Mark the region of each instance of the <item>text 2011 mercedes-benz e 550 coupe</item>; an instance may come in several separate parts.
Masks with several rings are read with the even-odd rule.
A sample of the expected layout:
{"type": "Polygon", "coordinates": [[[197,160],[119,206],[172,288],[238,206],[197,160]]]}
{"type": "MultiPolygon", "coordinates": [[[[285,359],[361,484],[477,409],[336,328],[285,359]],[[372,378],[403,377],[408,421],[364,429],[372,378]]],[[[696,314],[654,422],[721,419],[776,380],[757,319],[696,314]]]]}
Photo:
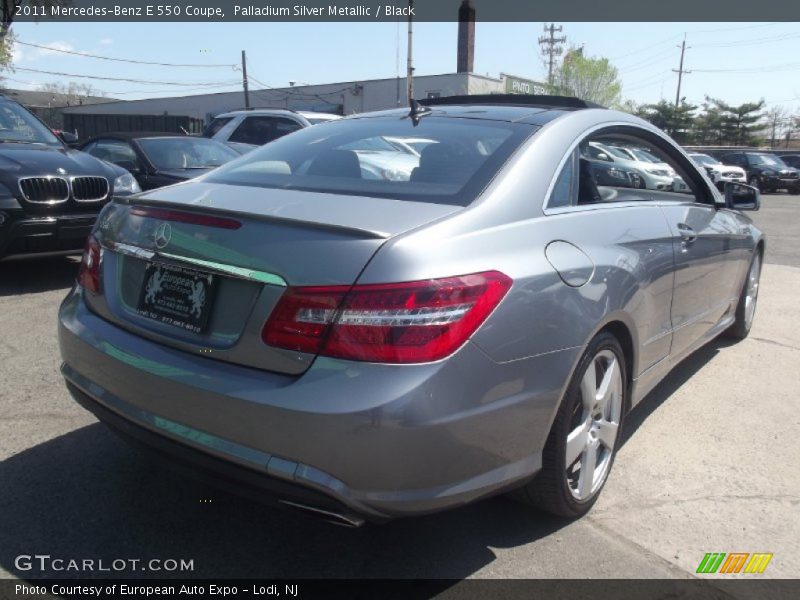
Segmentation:
{"type": "Polygon", "coordinates": [[[742,184],[728,184],[725,196],[664,133],[638,118],[569,98],[481,96],[441,99],[407,109],[359,115],[295,132],[190,182],[114,201],[102,212],[86,248],[77,284],[59,309],[63,376],[74,397],[111,427],[243,489],[350,524],[440,510],[504,491],[559,515],[578,516],[589,510],[609,476],[625,414],[685,356],[722,332],[745,338],[754,320],[764,236],[739,209],[758,209],[759,191],[742,184]],[[642,189],[606,176],[600,185],[582,150],[591,142],[648,149],[687,182],[685,193],[642,189]],[[391,137],[429,139],[414,168],[392,170],[387,151],[382,176],[365,178],[358,149],[391,137]]]}

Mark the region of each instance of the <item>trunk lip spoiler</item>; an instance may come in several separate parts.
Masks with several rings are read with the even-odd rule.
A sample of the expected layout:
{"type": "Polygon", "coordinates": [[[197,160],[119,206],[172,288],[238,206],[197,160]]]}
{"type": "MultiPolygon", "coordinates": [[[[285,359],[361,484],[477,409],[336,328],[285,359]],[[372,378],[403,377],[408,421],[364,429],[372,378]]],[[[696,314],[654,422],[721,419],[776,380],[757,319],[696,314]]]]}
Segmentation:
{"type": "Polygon", "coordinates": [[[327,223],[299,218],[237,210],[226,207],[217,207],[202,203],[187,203],[146,197],[133,196],[116,199],[119,203],[132,207],[139,205],[156,208],[181,210],[190,212],[199,210],[204,213],[239,218],[245,217],[253,220],[283,223],[290,226],[301,227],[310,227],[318,229],[338,231],[365,239],[387,239],[397,234],[376,228],[356,227],[338,223],[327,223]]]}
{"type": "Polygon", "coordinates": [[[288,283],[278,274],[197,258],[184,256],[156,250],[151,250],[120,242],[106,241],[100,241],[102,247],[108,250],[132,257],[151,261],[160,259],[160,262],[176,261],[201,267],[215,273],[265,284],[283,287],[288,287],[288,283]]]}

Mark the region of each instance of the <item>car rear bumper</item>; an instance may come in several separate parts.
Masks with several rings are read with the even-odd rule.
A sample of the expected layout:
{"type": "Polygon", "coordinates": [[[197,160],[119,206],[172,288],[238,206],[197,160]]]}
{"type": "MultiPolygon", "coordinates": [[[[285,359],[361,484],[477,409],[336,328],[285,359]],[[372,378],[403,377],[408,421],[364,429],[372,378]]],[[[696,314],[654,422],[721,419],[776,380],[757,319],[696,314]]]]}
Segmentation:
{"type": "Polygon", "coordinates": [[[56,216],[30,216],[14,219],[12,214],[6,213],[0,228],[0,260],[35,256],[80,253],[96,219],[97,213],[56,216]]]}
{"type": "Polygon", "coordinates": [[[62,369],[67,381],[67,388],[75,400],[84,408],[90,411],[103,423],[128,442],[167,458],[173,463],[187,471],[229,491],[264,502],[269,501],[306,510],[335,523],[357,527],[365,522],[361,516],[353,513],[352,509],[337,501],[327,494],[240,466],[200,451],[191,446],[160,435],[111,409],[79,388],[70,381],[81,378],[64,365],[62,369]]]}
{"type": "Polygon", "coordinates": [[[78,288],[61,304],[59,333],[64,375],[76,399],[114,427],[147,433],[136,437],[149,445],[180,449],[214,463],[212,471],[226,480],[239,479],[242,472],[257,482],[265,497],[317,507],[330,512],[378,521],[399,516],[427,513],[462,504],[513,487],[534,475],[541,466],[541,454],[560,395],[580,349],[571,349],[503,364],[495,363],[470,342],[449,360],[431,364],[392,366],[318,358],[303,376],[293,377],[233,365],[160,346],[102,320],[88,310],[78,288]],[[321,495],[326,503],[293,494],[297,489],[321,495]]]}

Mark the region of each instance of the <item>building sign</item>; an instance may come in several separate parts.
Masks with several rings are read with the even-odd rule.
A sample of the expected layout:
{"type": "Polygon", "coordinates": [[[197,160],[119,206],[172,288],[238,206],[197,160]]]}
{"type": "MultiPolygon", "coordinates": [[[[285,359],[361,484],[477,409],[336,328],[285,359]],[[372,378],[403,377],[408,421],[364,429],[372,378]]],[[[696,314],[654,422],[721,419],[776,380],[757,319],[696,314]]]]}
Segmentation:
{"type": "Polygon", "coordinates": [[[505,92],[509,94],[545,94],[547,93],[545,84],[528,79],[502,74],[505,81],[505,92]]]}

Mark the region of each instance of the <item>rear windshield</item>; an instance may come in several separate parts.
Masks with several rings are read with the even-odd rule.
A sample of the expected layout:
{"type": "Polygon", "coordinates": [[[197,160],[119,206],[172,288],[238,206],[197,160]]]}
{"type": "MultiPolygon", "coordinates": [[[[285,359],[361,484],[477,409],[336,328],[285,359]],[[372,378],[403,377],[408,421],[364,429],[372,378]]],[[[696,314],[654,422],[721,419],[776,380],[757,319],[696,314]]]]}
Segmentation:
{"type": "Polygon", "coordinates": [[[512,153],[536,128],[529,124],[437,117],[422,116],[416,127],[409,118],[370,118],[338,120],[301,130],[258,149],[212,173],[205,180],[211,182],[269,188],[293,189],[325,193],[380,197],[466,206],[477,196],[512,153]],[[427,143],[418,155],[410,154],[389,141],[406,139],[417,141],[422,137],[427,143]]]}

